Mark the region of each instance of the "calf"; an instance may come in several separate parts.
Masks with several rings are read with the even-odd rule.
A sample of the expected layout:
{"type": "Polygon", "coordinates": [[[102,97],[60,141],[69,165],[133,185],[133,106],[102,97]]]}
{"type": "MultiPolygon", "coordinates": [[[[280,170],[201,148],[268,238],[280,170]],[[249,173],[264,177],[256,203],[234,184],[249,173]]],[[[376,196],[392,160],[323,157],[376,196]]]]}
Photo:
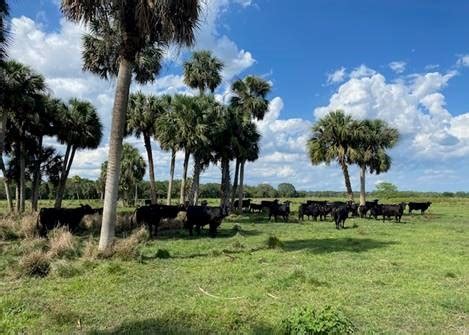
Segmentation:
{"type": "Polygon", "coordinates": [[[72,232],[77,232],[81,221],[85,215],[98,213],[96,209],[95,211],[91,206],[87,205],[82,205],[77,208],[62,208],[58,209],[54,208],[41,208],[37,220],[37,227],[39,234],[43,237],[47,236],[48,231],[52,230],[52,229],[65,226],[72,232]]]}
{"type": "Polygon", "coordinates": [[[132,217],[132,224],[136,224],[137,226],[144,225],[148,228],[151,236],[153,236],[153,230],[157,236],[158,231],[158,227],[161,219],[172,219],[176,218],[179,212],[184,211],[184,207],[182,206],[154,205],[142,206],[136,209],[135,213],[132,217]]]}
{"type": "Polygon", "coordinates": [[[313,217],[315,221],[317,221],[317,217],[321,216],[320,208],[318,205],[305,203],[307,204],[300,204],[298,211],[298,220],[304,220],[304,216],[305,214],[308,218],[313,217]]]}
{"type": "Polygon", "coordinates": [[[422,215],[428,208],[429,208],[432,203],[430,202],[425,202],[421,203],[415,202],[409,202],[408,206],[409,208],[409,213],[411,214],[413,210],[420,210],[422,215]]]}
{"type": "Polygon", "coordinates": [[[270,209],[269,210],[269,219],[270,221],[273,215],[275,222],[279,216],[283,218],[286,223],[287,223],[290,212],[290,201],[286,201],[281,205],[279,205],[278,202],[271,205],[270,209]]]}
{"type": "Polygon", "coordinates": [[[401,218],[403,214],[405,207],[405,203],[400,203],[402,204],[394,205],[382,205],[382,210],[383,222],[385,222],[387,216],[388,219],[389,218],[394,217],[396,222],[401,222],[401,218]]]}
{"type": "Polygon", "coordinates": [[[188,228],[190,236],[194,235],[193,234],[193,228],[195,227],[197,234],[200,235],[201,226],[202,227],[208,224],[209,226],[209,234],[211,237],[215,237],[217,233],[217,229],[221,224],[222,220],[228,215],[228,210],[224,207],[195,206],[189,206],[187,209],[186,224],[186,228],[188,228]]]}
{"type": "Polygon", "coordinates": [[[332,211],[332,215],[337,229],[345,228],[345,222],[349,215],[349,210],[347,206],[341,206],[334,208],[332,211]]]}

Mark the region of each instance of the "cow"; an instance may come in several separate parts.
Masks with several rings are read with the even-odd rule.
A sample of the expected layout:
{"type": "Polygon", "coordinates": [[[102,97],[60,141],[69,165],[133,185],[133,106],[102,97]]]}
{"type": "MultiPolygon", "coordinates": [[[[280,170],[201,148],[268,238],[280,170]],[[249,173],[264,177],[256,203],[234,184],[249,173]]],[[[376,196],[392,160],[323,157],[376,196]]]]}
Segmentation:
{"type": "Polygon", "coordinates": [[[305,203],[302,204],[300,204],[298,211],[298,220],[304,220],[304,218],[305,214],[308,218],[313,217],[316,222],[318,217],[322,218],[321,213],[320,206],[312,203],[311,204],[305,203]]]}
{"type": "Polygon", "coordinates": [[[418,202],[409,202],[408,204],[409,210],[409,214],[411,214],[413,210],[420,210],[422,215],[428,208],[429,208],[432,203],[430,202],[422,202],[424,203],[418,202]]]}
{"type": "Polygon", "coordinates": [[[229,214],[226,207],[195,206],[194,206],[190,206],[187,208],[186,223],[186,227],[189,231],[190,236],[193,236],[193,228],[195,228],[197,235],[200,235],[201,227],[202,227],[208,224],[209,226],[209,234],[211,237],[215,237],[217,233],[217,229],[221,224],[222,220],[229,214]]]}
{"type": "Polygon", "coordinates": [[[259,212],[259,213],[263,210],[263,206],[261,204],[251,203],[250,202],[249,211],[252,212],[259,212]]]}
{"type": "Polygon", "coordinates": [[[347,204],[347,208],[350,214],[351,212],[352,216],[353,217],[358,217],[358,211],[359,207],[356,203],[352,201],[348,201],[347,204]]]}
{"type": "Polygon", "coordinates": [[[41,237],[46,237],[48,232],[54,228],[63,227],[67,227],[72,232],[77,232],[81,221],[85,215],[94,214],[100,211],[94,209],[88,205],[81,205],[77,208],[41,208],[37,220],[37,228],[39,233],[41,237]]]}
{"type": "Polygon", "coordinates": [[[376,205],[370,209],[370,219],[372,216],[376,219],[378,219],[378,216],[382,215],[383,210],[383,206],[382,204],[378,204],[376,205]]]}
{"type": "MultiPolygon", "coordinates": [[[[243,199],[242,202],[242,210],[248,210],[250,209],[251,199],[243,199]]],[[[235,200],[233,204],[233,206],[236,210],[239,206],[239,200],[235,200]]]]}
{"type": "Polygon", "coordinates": [[[382,205],[382,210],[383,222],[385,222],[387,216],[388,219],[389,218],[394,217],[396,222],[401,222],[401,219],[406,205],[405,203],[401,203],[397,205],[382,205]]]}
{"type": "Polygon", "coordinates": [[[366,217],[367,213],[374,207],[378,205],[379,200],[377,199],[376,199],[372,201],[367,201],[366,200],[365,205],[360,205],[359,208],[359,213],[361,218],[362,218],[366,217]]]}
{"type": "Polygon", "coordinates": [[[265,200],[261,201],[261,205],[262,209],[265,209],[270,210],[270,208],[274,205],[278,205],[279,201],[280,200],[276,199],[272,201],[267,201],[265,200]]]}
{"type": "Polygon", "coordinates": [[[132,224],[136,224],[137,226],[144,225],[148,228],[151,238],[153,235],[154,230],[156,236],[158,233],[158,227],[161,219],[172,219],[176,218],[179,212],[184,211],[185,208],[183,206],[179,206],[159,205],[152,205],[142,206],[136,209],[132,218],[132,224]]]}
{"type": "Polygon", "coordinates": [[[337,229],[339,230],[345,228],[345,222],[349,215],[349,208],[346,206],[338,206],[332,209],[332,216],[334,220],[337,229]]]}
{"type": "Polygon", "coordinates": [[[325,201],[311,200],[307,200],[306,203],[308,205],[314,204],[315,205],[323,206],[327,204],[328,202],[329,201],[325,201]]]}
{"type": "Polygon", "coordinates": [[[285,222],[287,223],[290,212],[290,201],[285,201],[282,205],[278,204],[278,200],[270,206],[269,211],[269,222],[273,216],[275,221],[277,221],[278,216],[282,217],[285,222]]]}

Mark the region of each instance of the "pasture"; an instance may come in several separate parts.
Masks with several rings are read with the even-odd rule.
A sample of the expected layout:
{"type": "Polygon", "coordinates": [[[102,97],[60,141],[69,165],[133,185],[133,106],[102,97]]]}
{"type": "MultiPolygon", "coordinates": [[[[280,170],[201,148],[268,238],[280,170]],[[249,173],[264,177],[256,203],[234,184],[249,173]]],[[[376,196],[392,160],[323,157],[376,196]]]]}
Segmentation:
{"type": "MultiPolygon", "coordinates": [[[[264,215],[252,214],[232,215],[223,222],[217,238],[209,238],[205,231],[201,237],[189,237],[187,232],[167,233],[139,246],[139,258],[128,261],[113,259],[90,259],[82,255],[53,263],[51,273],[45,278],[16,277],[13,270],[21,254],[21,240],[0,241],[0,333],[121,334],[260,334],[281,333],[280,322],[298,308],[331,306],[338,309],[352,321],[356,334],[469,334],[469,199],[428,199],[434,202],[427,214],[405,215],[400,223],[355,218],[347,220],[345,230],[337,231],[332,222],[297,221],[297,208],[302,199],[291,199],[293,212],[288,223],[267,221],[264,215]],[[283,245],[269,249],[266,239],[276,236],[283,245]],[[158,250],[168,250],[169,257],[158,258],[158,250]]],[[[80,249],[88,240],[89,236],[80,236],[80,249]]],[[[393,199],[387,202],[396,202],[409,199],[393,199]]]]}

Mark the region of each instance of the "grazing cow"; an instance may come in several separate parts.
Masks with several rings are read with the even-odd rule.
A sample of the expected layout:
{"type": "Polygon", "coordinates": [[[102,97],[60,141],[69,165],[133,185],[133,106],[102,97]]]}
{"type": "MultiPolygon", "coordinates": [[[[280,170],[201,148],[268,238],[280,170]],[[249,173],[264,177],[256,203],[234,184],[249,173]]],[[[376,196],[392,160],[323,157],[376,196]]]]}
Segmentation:
{"type": "MultiPolygon", "coordinates": [[[[248,210],[250,209],[251,199],[243,199],[242,202],[242,210],[248,210]]],[[[239,206],[239,200],[235,200],[233,204],[233,206],[236,210],[239,206]]]]}
{"type": "Polygon", "coordinates": [[[54,208],[41,208],[37,220],[37,228],[40,235],[41,236],[45,237],[49,231],[55,228],[66,226],[72,232],[77,232],[81,221],[85,215],[98,213],[100,209],[96,210],[88,205],[82,205],[77,208],[62,208],[58,209],[54,208]]]}
{"type": "Polygon", "coordinates": [[[269,209],[274,205],[278,205],[279,201],[280,200],[276,199],[272,201],[261,201],[262,210],[263,209],[271,210],[269,209]]]}
{"type": "Polygon", "coordinates": [[[184,206],[153,205],[149,205],[147,206],[142,206],[136,209],[132,218],[132,224],[136,224],[137,226],[144,225],[148,228],[151,236],[153,236],[153,230],[157,236],[158,231],[158,226],[162,218],[163,219],[172,219],[176,218],[179,212],[184,211],[184,206]]]}
{"type": "Polygon", "coordinates": [[[194,235],[193,234],[193,229],[195,226],[196,233],[200,235],[201,226],[202,227],[208,224],[209,226],[209,234],[211,237],[215,237],[217,233],[217,229],[221,224],[222,220],[229,214],[226,207],[195,206],[189,206],[187,209],[186,224],[186,228],[188,228],[190,236],[194,235]]]}
{"type": "Polygon", "coordinates": [[[312,203],[311,204],[305,203],[301,204],[300,205],[298,211],[298,220],[304,220],[304,218],[305,214],[308,218],[313,217],[316,222],[319,215],[322,219],[320,208],[320,206],[312,203]]]}
{"type": "Polygon", "coordinates": [[[249,211],[252,212],[259,212],[259,213],[263,210],[263,206],[261,204],[251,203],[250,202],[249,211]]]}
{"type": "Polygon", "coordinates": [[[325,201],[312,200],[308,200],[307,199],[306,204],[310,205],[312,204],[322,206],[324,206],[329,202],[325,201]]]}
{"type": "Polygon", "coordinates": [[[408,205],[409,209],[409,213],[411,214],[413,210],[420,210],[422,215],[423,213],[429,208],[432,203],[430,202],[425,202],[421,203],[417,202],[409,202],[408,205]]]}
{"type": "Polygon", "coordinates": [[[359,213],[361,218],[362,218],[366,217],[367,213],[374,207],[378,205],[379,200],[377,199],[376,199],[372,201],[367,201],[366,200],[365,205],[360,205],[359,208],[359,213]]]}
{"type": "Polygon", "coordinates": [[[388,219],[389,218],[394,217],[396,222],[401,222],[401,218],[403,214],[406,204],[404,203],[400,203],[402,204],[394,205],[382,205],[382,210],[383,222],[385,222],[387,216],[388,219]]]}
{"type": "Polygon", "coordinates": [[[339,207],[335,207],[332,211],[332,215],[337,229],[345,228],[345,222],[349,215],[349,210],[347,206],[337,206],[339,207]]]}
{"type": "Polygon", "coordinates": [[[378,204],[376,205],[370,209],[370,219],[372,215],[375,219],[378,219],[378,216],[382,215],[383,210],[383,206],[382,204],[378,204]]]}
{"type": "Polygon", "coordinates": [[[278,204],[278,200],[270,206],[269,213],[269,222],[271,219],[273,215],[275,221],[277,221],[277,217],[281,216],[286,223],[287,223],[290,212],[290,201],[285,201],[282,205],[278,204]]]}

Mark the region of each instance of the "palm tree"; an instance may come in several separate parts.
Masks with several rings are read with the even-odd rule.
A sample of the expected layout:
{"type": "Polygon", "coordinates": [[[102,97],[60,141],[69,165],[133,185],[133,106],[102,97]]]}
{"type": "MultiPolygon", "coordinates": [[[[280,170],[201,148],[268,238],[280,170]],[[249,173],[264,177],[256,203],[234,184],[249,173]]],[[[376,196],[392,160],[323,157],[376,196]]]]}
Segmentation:
{"type": "Polygon", "coordinates": [[[6,55],[7,30],[7,28],[6,19],[9,14],[9,8],[7,3],[6,0],[0,0],[0,62],[2,62],[6,55]]]}
{"type": "Polygon", "coordinates": [[[118,195],[118,188],[120,169],[126,110],[128,105],[129,89],[134,71],[136,80],[143,83],[154,80],[160,69],[160,62],[156,60],[155,55],[159,54],[160,48],[172,43],[190,46],[194,41],[194,31],[198,23],[200,8],[200,0],[146,1],[137,0],[125,1],[102,1],[62,0],[62,11],[67,18],[75,22],[83,22],[91,25],[91,33],[84,41],[84,50],[85,68],[99,74],[104,77],[117,76],[116,93],[114,102],[110,141],[104,206],[99,249],[104,250],[109,247],[114,236],[114,226],[116,219],[116,202],[118,195]],[[149,70],[149,65],[153,65],[153,69],[149,70]]]}
{"type": "Polygon", "coordinates": [[[360,124],[352,119],[351,115],[346,115],[341,110],[331,112],[317,122],[312,129],[312,138],[307,142],[310,159],[313,165],[318,165],[324,163],[329,164],[333,161],[337,161],[343,172],[347,192],[349,200],[353,200],[353,193],[348,168],[348,164],[353,162],[351,157],[356,149],[359,140],[360,128],[360,124]]]}
{"type": "Polygon", "coordinates": [[[147,153],[149,172],[150,186],[151,202],[154,204],[157,200],[153,157],[151,143],[151,137],[155,135],[155,121],[159,115],[163,112],[164,107],[160,98],[151,95],[147,96],[140,92],[131,95],[129,101],[129,106],[127,112],[127,123],[126,130],[127,134],[133,134],[137,137],[143,136],[144,144],[147,153]]]}
{"type": "Polygon", "coordinates": [[[365,120],[361,122],[361,131],[359,135],[359,139],[358,148],[352,152],[352,159],[360,168],[360,205],[365,205],[366,201],[365,179],[367,168],[370,173],[380,174],[389,170],[391,166],[391,157],[387,154],[386,150],[392,148],[397,142],[399,138],[399,133],[397,129],[388,126],[387,122],[377,119],[373,120],[365,120]]]}
{"type": "Polygon", "coordinates": [[[71,99],[67,109],[62,119],[62,128],[57,137],[59,142],[66,145],[66,149],[58,188],[56,194],[55,208],[61,208],[67,180],[74,158],[76,151],[84,149],[94,149],[99,146],[102,136],[102,124],[95,108],[92,104],[86,101],[82,101],[77,99],[71,99]]]}
{"type": "MultiPolygon", "coordinates": [[[[245,78],[234,82],[231,88],[233,95],[230,102],[231,107],[235,109],[239,113],[239,117],[243,120],[243,124],[249,124],[253,119],[262,120],[269,107],[269,101],[267,100],[267,96],[271,89],[270,83],[260,77],[254,76],[248,76],[245,78]]],[[[244,175],[244,163],[240,157],[236,157],[236,165],[232,194],[232,203],[234,203],[234,199],[237,192],[238,182],[238,177],[242,164],[243,173],[244,175]]],[[[243,192],[238,192],[239,197],[238,202],[240,205],[242,202],[243,192]]],[[[261,140],[259,136],[258,141],[261,140]]]]}
{"type": "MultiPolygon", "coordinates": [[[[16,153],[19,158],[19,173],[17,210],[22,213],[25,208],[25,193],[26,145],[25,143],[30,135],[34,127],[34,122],[37,118],[40,107],[43,101],[43,96],[46,91],[45,79],[28,67],[15,61],[9,61],[4,63],[1,68],[2,88],[1,104],[2,114],[0,137],[0,151],[3,153],[7,123],[10,123],[14,137],[12,140],[16,149],[16,153]]],[[[0,167],[4,173],[5,168],[2,157],[0,167]]]]}
{"type": "Polygon", "coordinates": [[[204,51],[198,51],[193,53],[191,59],[190,59],[184,63],[184,81],[190,88],[198,89],[200,95],[204,95],[207,89],[213,94],[215,90],[220,84],[222,80],[221,72],[223,68],[223,63],[218,58],[214,57],[210,51],[204,51]]]}

